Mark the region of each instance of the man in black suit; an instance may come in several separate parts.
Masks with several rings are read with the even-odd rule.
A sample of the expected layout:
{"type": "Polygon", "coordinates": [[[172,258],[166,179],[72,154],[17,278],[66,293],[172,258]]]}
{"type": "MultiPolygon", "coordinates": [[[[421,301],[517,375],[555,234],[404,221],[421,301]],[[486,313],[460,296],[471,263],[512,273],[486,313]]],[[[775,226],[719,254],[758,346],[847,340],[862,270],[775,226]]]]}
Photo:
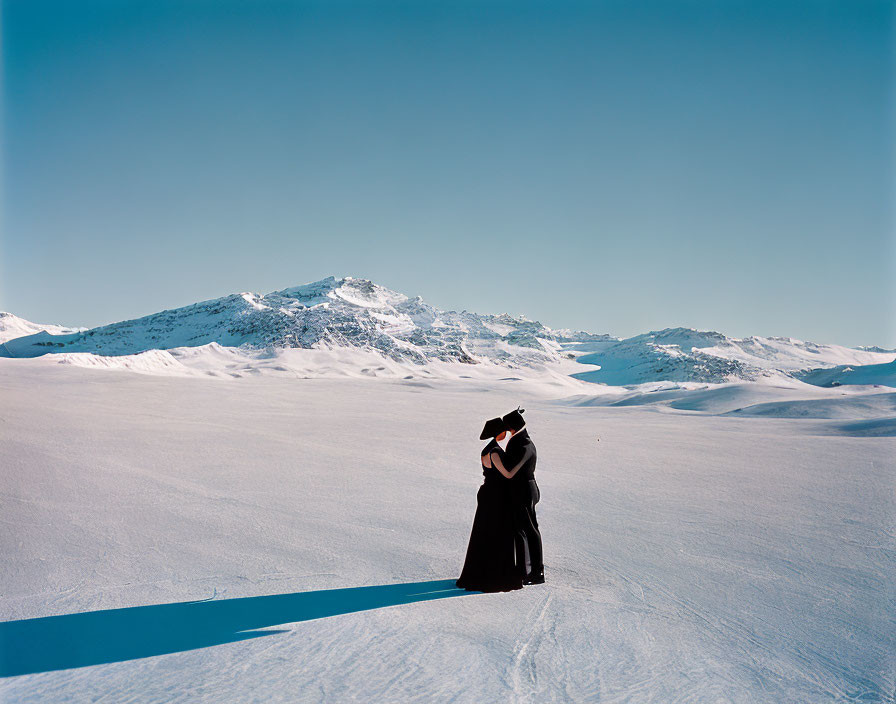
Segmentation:
{"type": "Polygon", "coordinates": [[[511,493],[516,534],[515,542],[517,559],[517,565],[525,570],[524,584],[537,584],[544,583],[544,573],[542,543],[535,510],[535,506],[540,498],[539,488],[535,480],[536,454],[535,446],[526,428],[522,414],[524,409],[519,408],[501,418],[512,435],[505,450],[507,467],[516,467],[519,463],[523,464],[510,480],[512,482],[511,493]]]}

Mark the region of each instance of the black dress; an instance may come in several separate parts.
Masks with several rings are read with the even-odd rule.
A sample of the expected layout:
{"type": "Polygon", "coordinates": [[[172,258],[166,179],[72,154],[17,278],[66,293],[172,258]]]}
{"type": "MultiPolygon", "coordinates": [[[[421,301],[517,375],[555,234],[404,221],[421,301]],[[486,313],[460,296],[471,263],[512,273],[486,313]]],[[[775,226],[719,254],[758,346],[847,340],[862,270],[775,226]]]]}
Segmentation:
{"type": "MultiPolygon", "coordinates": [[[[514,541],[515,533],[514,517],[510,497],[511,483],[493,467],[483,467],[484,481],[477,494],[477,506],[464,566],[460,577],[457,581],[457,586],[470,591],[495,592],[522,589],[522,572],[516,565],[514,541]]],[[[495,451],[503,457],[503,451],[493,439],[482,451],[482,457],[495,451]]]]}

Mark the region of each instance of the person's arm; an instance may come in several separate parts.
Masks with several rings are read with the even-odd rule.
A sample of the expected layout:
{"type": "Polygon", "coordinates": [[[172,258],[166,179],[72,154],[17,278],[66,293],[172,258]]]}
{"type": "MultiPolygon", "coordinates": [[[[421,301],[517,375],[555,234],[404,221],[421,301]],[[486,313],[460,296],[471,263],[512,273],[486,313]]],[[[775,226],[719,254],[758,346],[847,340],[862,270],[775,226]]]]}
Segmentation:
{"type": "Polygon", "coordinates": [[[530,459],[534,452],[533,446],[531,444],[526,446],[524,454],[519,463],[509,470],[505,468],[498,453],[492,453],[491,458],[493,466],[506,478],[511,479],[529,459],[530,459]]]}

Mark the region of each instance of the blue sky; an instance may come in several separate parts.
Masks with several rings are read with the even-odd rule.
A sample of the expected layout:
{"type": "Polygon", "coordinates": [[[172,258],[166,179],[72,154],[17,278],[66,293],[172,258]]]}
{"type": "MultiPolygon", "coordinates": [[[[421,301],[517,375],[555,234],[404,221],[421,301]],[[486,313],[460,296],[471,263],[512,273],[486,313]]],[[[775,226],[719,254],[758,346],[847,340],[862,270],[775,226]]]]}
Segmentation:
{"type": "Polygon", "coordinates": [[[445,308],[526,314],[550,325],[626,335],[679,324],[736,334],[786,335],[823,342],[896,345],[896,243],[894,239],[894,4],[867,0],[538,3],[514,2],[181,2],[4,0],[3,7],[3,208],[0,247],[0,307],[35,321],[97,325],[244,290],[265,292],[333,275],[362,276],[445,308]]]}

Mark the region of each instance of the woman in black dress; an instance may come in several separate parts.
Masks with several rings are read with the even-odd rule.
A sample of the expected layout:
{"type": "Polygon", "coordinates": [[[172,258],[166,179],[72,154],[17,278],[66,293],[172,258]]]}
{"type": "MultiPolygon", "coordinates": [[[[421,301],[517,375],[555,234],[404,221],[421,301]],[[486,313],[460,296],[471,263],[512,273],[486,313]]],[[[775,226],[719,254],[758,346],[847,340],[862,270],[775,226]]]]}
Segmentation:
{"type": "Polygon", "coordinates": [[[488,592],[508,591],[522,588],[522,572],[515,563],[514,526],[510,500],[510,483],[492,463],[491,454],[498,454],[503,461],[503,450],[497,442],[505,436],[504,424],[500,418],[488,420],[479,439],[492,438],[481,452],[484,481],[477,494],[477,506],[464,566],[456,585],[466,590],[488,592]]]}

